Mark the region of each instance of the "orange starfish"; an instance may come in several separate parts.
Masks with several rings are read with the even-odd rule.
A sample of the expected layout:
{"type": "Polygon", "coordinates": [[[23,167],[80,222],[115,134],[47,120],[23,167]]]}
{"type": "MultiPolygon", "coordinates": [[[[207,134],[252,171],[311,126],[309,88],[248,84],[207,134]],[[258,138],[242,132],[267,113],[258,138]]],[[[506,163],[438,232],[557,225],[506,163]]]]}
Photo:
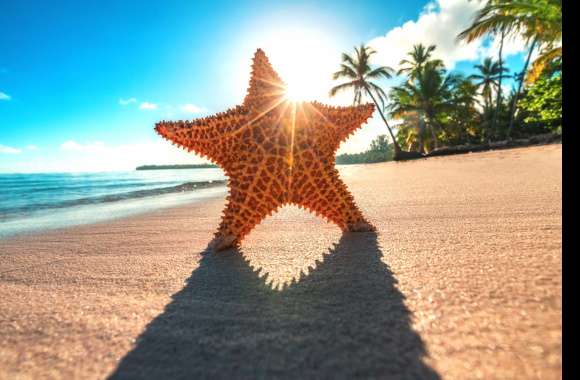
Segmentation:
{"type": "Polygon", "coordinates": [[[344,231],[366,231],[375,230],[373,226],[365,220],[334,166],[336,149],[373,114],[374,107],[370,104],[353,107],[331,107],[315,102],[292,102],[285,98],[285,85],[271,66],[263,51],[258,49],[253,59],[252,72],[249,89],[242,105],[216,115],[191,121],[157,122],[155,129],[163,137],[188,150],[192,150],[220,166],[228,177],[229,194],[221,223],[210,246],[217,250],[239,245],[244,237],[267,216],[286,204],[293,204],[307,209],[335,223],[344,231]]]}

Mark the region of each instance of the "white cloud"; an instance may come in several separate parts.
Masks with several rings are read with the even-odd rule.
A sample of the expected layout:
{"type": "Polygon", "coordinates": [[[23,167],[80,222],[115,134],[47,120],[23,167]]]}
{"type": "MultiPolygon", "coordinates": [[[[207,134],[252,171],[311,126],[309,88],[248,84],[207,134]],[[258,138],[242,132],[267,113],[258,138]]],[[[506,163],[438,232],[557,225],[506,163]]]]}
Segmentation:
{"type": "Polygon", "coordinates": [[[18,154],[22,152],[22,150],[20,149],[7,146],[0,144],[0,154],[18,154]]]}
{"type": "Polygon", "coordinates": [[[11,96],[1,91],[0,92],[0,101],[2,100],[6,101],[11,100],[11,96]]]}
{"type": "Polygon", "coordinates": [[[106,148],[104,142],[94,142],[87,144],[80,144],[73,140],[69,140],[61,144],[60,148],[65,151],[69,151],[84,152],[94,153],[103,152],[106,148]]]}
{"type": "MultiPolygon", "coordinates": [[[[401,26],[392,29],[383,36],[375,38],[367,43],[377,51],[375,63],[398,68],[398,63],[405,58],[406,53],[411,50],[413,45],[420,43],[427,45],[433,44],[438,46],[432,56],[443,60],[448,68],[453,68],[456,62],[466,60],[481,60],[484,56],[497,54],[498,38],[490,44],[486,44],[485,39],[481,39],[468,44],[464,42],[457,42],[456,38],[459,33],[469,26],[473,19],[475,12],[483,6],[483,2],[475,0],[435,0],[427,5],[416,20],[408,21],[401,26]]],[[[504,56],[520,53],[524,48],[522,39],[517,38],[511,38],[504,47],[504,56]]]]}
{"type": "Polygon", "coordinates": [[[25,148],[28,150],[37,150],[38,148],[38,146],[31,144],[27,145],[25,148]]]}
{"type": "Polygon", "coordinates": [[[207,111],[205,108],[197,106],[193,104],[185,104],[179,107],[182,112],[193,114],[206,112],[207,111]]]}
{"type": "Polygon", "coordinates": [[[150,164],[187,164],[208,162],[199,157],[172,145],[167,140],[157,139],[153,141],[119,145],[111,145],[98,141],[94,142],[80,143],[74,140],[69,140],[60,145],[61,153],[53,159],[44,161],[36,160],[28,165],[25,171],[64,171],[68,172],[91,171],[132,170],[139,165],[150,164]]]}
{"type": "Polygon", "coordinates": [[[142,110],[156,110],[158,107],[158,105],[154,103],[146,102],[142,102],[139,107],[142,110]]]}
{"type": "Polygon", "coordinates": [[[132,103],[136,103],[137,101],[138,100],[134,97],[130,97],[132,98],[125,99],[121,98],[120,100],[119,98],[119,104],[123,106],[126,106],[132,103]]]}
{"type": "MultiPolygon", "coordinates": [[[[187,103],[179,106],[175,106],[167,104],[161,106],[166,112],[166,117],[171,117],[176,114],[197,114],[207,112],[206,108],[191,103],[187,103]]],[[[144,101],[145,102],[140,102],[138,108],[141,110],[160,110],[160,105],[155,103],[144,101]]],[[[125,99],[123,98],[119,99],[119,104],[123,106],[128,106],[134,103],[138,103],[137,98],[133,97],[125,99]]]]}

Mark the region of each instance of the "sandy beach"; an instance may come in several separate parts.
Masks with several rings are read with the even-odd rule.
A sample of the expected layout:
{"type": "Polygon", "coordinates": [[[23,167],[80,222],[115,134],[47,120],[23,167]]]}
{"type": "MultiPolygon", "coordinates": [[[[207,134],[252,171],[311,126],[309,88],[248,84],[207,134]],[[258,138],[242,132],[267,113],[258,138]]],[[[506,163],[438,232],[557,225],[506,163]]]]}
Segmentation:
{"type": "Polygon", "coordinates": [[[342,234],[338,228],[299,209],[289,207],[262,222],[244,241],[242,250],[211,254],[204,251],[218,224],[224,202],[222,197],[109,222],[0,240],[0,379],[73,378],[77,379],[210,378],[261,378],[554,379],[561,378],[562,206],[561,144],[434,158],[410,162],[349,166],[342,174],[364,215],[377,227],[377,233],[342,234]]]}

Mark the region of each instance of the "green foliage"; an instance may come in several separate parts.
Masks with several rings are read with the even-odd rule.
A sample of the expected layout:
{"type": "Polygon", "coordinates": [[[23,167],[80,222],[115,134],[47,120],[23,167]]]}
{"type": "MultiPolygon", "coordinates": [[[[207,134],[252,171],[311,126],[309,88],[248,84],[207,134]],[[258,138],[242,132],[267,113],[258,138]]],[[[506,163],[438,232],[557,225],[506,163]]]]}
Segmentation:
{"type": "MultiPolygon", "coordinates": [[[[334,87],[330,91],[330,96],[334,96],[339,92],[351,89],[354,93],[353,105],[361,104],[363,97],[368,96],[375,104],[387,128],[392,139],[395,140],[394,134],[382,111],[384,109],[387,95],[384,91],[376,82],[378,80],[391,78],[394,71],[389,67],[385,66],[373,67],[370,63],[371,56],[377,53],[371,48],[361,43],[360,47],[355,47],[355,54],[351,55],[346,53],[342,53],[342,62],[339,70],[332,75],[333,80],[344,79],[347,81],[334,87]]],[[[394,140],[394,145],[396,152],[400,151],[398,144],[394,140]]]]}
{"type": "Polygon", "coordinates": [[[552,46],[562,40],[562,0],[519,0],[515,1],[505,0],[488,0],[485,6],[476,13],[472,25],[459,34],[458,38],[467,40],[469,42],[482,37],[502,31],[519,34],[528,41],[536,39],[544,46],[552,46]]]}
{"type": "MultiPolygon", "coordinates": [[[[524,39],[528,45],[528,56],[524,65],[510,113],[510,119],[506,133],[509,139],[513,127],[514,132],[522,126],[514,122],[521,118],[516,109],[520,92],[525,78],[528,84],[533,83],[541,74],[545,67],[555,60],[562,59],[562,0],[487,0],[484,6],[476,13],[472,23],[469,27],[458,35],[458,39],[469,42],[483,37],[501,34],[503,40],[504,36],[518,36],[524,39]],[[528,73],[529,63],[534,49],[539,49],[539,56],[532,64],[528,73]]],[[[497,111],[501,106],[498,95],[497,111]]],[[[498,115],[493,118],[495,122],[498,115]]],[[[496,123],[492,122],[492,126],[496,123]]]]}
{"type": "Polygon", "coordinates": [[[424,65],[431,61],[431,66],[435,66],[438,68],[444,68],[444,65],[442,61],[438,59],[431,59],[431,54],[435,51],[436,47],[435,45],[430,45],[426,47],[420,43],[413,46],[413,50],[406,54],[411,58],[401,60],[399,64],[400,68],[396,75],[407,74],[410,80],[414,80],[422,72],[424,65]]]}
{"type": "Polygon", "coordinates": [[[499,62],[495,61],[488,57],[480,64],[474,66],[478,71],[478,73],[471,75],[469,79],[475,80],[477,85],[481,90],[481,94],[484,100],[484,106],[486,110],[493,108],[493,102],[492,98],[493,92],[498,90],[499,86],[499,79],[502,74],[508,71],[507,69],[500,66],[499,62]]]}
{"type": "MultiPolygon", "coordinates": [[[[391,117],[402,121],[397,128],[397,142],[406,149],[421,152],[429,152],[441,145],[446,146],[469,144],[477,144],[504,139],[508,131],[511,117],[511,107],[516,95],[515,91],[509,96],[493,96],[500,90],[499,79],[507,70],[488,57],[480,64],[475,66],[479,72],[467,77],[452,73],[447,73],[439,61],[425,60],[425,56],[419,48],[415,47],[408,55],[412,57],[416,56],[421,59],[421,63],[409,61],[405,62],[408,67],[407,76],[399,86],[393,87],[390,93],[390,103],[388,107],[391,117]]],[[[528,137],[532,135],[552,132],[561,126],[561,61],[555,61],[547,68],[538,83],[528,89],[524,99],[520,101],[515,115],[513,133],[515,137],[528,137]]]]}
{"type": "MultiPolygon", "coordinates": [[[[430,45],[416,44],[400,63],[397,75],[407,75],[401,84],[392,88],[389,94],[390,104],[384,106],[387,98],[383,90],[369,79],[388,78],[393,70],[386,68],[371,69],[367,59],[375,52],[364,46],[355,49],[355,56],[344,54],[341,70],[334,74],[334,79],[344,78],[349,81],[331,89],[331,95],[346,89],[354,90],[356,103],[360,103],[365,94],[374,100],[385,123],[389,127],[383,111],[387,109],[391,117],[400,121],[396,137],[389,128],[397,154],[402,146],[407,149],[422,152],[437,149],[440,143],[448,146],[480,143],[557,131],[562,129],[562,72],[561,68],[562,52],[562,0],[487,0],[482,8],[476,13],[472,24],[457,37],[469,42],[483,37],[501,36],[500,60],[496,62],[490,57],[474,67],[479,71],[467,78],[446,71],[443,61],[431,57],[437,47],[430,45]],[[528,55],[522,73],[516,76],[516,88],[509,95],[502,92],[502,79],[508,75],[501,56],[504,38],[508,40],[517,35],[528,43],[528,55]],[[539,52],[539,57],[527,71],[534,51],[539,52]]],[[[375,148],[358,155],[341,155],[338,159],[339,163],[374,162],[375,148]]]]}
{"type": "Polygon", "coordinates": [[[414,78],[410,78],[399,86],[394,87],[391,91],[391,103],[388,107],[393,118],[403,119],[403,126],[399,130],[399,134],[403,131],[403,135],[399,137],[399,143],[417,147],[420,152],[437,148],[439,136],[442,132],[440,116],[453,107],[452,101],[453,89],[460,77],[454,74],[448,74],[440,61],[432,60],[423,63],[420,68],[415,71],[414,78]]]}
{"type": "Polygon", "coordinates": [[[350,164],[373,163],[389,161],[393,159],[393,150],[387,139],[386,135],[380,135],[372,141],[369,150],[361,153],[353,154],[344,154],[336,156],[336,164],[350,164]]]}
{"type": "Polygon", "coordinates": [[[562,112],[562,72],[551,75],[543,75],[529,88],[526,94],[518,104],[527,114],[523,121],[527,124],[541,123],[548,125],[553,129],[561,128],[562,112]]]}
{"type": "Polygon", "coordinates": [[[371,56],[377,53],[371,48],[362,44],[360,47],[355,47],[355,54],[351,55],[346,53],[342,53],[342,62],[338,71],[332,74],[333,80],[343,78],[348,81],[333,87],[330,91],[330,96],[334,96],[341,91],[354,90],[354,97],[353,104],[357,105],[361,104],[362,100],[365,95],[374,96],[384,105],[386,99],[386,95],[380,86],[373,81],[383,78],[391,78],[393,70],[386,66],[381,66],[373,68],[370,63],[371,56]]]}
{"type": "Polygon", "coordinates": [[[454,145],[461,145],[466,143],[473,144],[481,142],[484,138],[484,134],[488,129],[488,123],[489,117],[483,113],[479,112],[477,106],[479,105],[478,96],[478,86],[468,78],[459,78],[452,89],[450,103],[453,105],[439,115],[443,131],[440,137],[441,144],[449,146],[454,145]]]}

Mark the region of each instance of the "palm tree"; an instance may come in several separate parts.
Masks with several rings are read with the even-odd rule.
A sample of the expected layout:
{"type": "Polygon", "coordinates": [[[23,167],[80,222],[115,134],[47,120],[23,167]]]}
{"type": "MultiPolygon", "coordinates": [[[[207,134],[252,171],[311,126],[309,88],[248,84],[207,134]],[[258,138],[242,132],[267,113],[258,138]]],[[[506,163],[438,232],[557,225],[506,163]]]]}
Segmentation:
{"type": "Polygon", "coordinates": [[[536,40],[542,52],[535,62],[545,64],[557,58],[561,58],[562,50],[560,45],[562,40],[562,0],[488,0],[485,6],[476,14],[472,25],[458,35],[458,39],[465,39],[469,42],[481,37],[501,31],[507,34],[514,33],[522,35],[528,42],[536,40]]]}
{"type": "Polygon", "coordinates": [[[514,97],[510,113],[510,122],[507,133],[508,139],[513,126],[516,105],[529,64],[532,53],[538,46],[541,50],[541,54],[534,62],[532,71],[527,80],[532,82],[542,70],[545,64],[562,57],[562,4],[561,0],[489,0],[483,8],[477,13],[471,26],[459,34],[458,38],[470,41],[500,31],[506,35],[517,33],[524,37],[529,47],[528,55],[522,71],[521,79],[514,97]]]}
{"type": "Polygon", "coordinates": [[[499,79],[507,69],[501,67],[500,62],[495,62],[490,58],[488,57],[480,64],[473,66],[480,72],[470,76],[470,80],[475,80],[475,84],[481,89],[481,93],[483,97],[486,111],[490,112],[493,105],[492,96],[494,90],[500,92],[499,79]]]}
{"type": "MultiPolygon", "coordinates": [[[[498,85],[496,99],[496,106],[491,125],[492,130],[497,131],[496,126],[497,128],[497,122],[499,115],[502,102],[502,83],[504,70],[503,63],[503,51],[504,43],[506,35],[505,30],[501,30],[500,35],[500,45],[498,55],[498,64],[500,72],[498,80],[498,85]]],[[[507,73],[507,69],[504,71],[507,73]]]]}
{"type": "MultiPolygon", "coordinates": [[[[417,73],[416,79],[411,82],[407,82],[400,86],[394,87],[391,91],[391,96],[392,102],[389,107],[391,111],[391,115],[396,118],[404,118],[410,113],[416,112],[418,114],[420,131],[417,136],[423,136],[425,131],[429,131],[435,150],[438,146],[438,141],[436,130],[441,128],[440,124],[437,119],[438,114],[444,111],[451,109],[453,105],[451,101],[452,91],[453,87],[458,80],[458,76],[454,75],[446,75],[445,70],[441,68],[439,63],[435,61],[430,61],[425,63],[421,71],[417,73]]],[[[420,151],[424,151],[424,141],[420,141],[420,151]]]]}
{"type": "Polygon", "coordinates": [[[508,128],[506,135],[507,138],[510,139],[511,133],[513,126],[515,118],[515,114],[517,105],[524,81],[525,77],[531,58],[531,56],[536,45],[538,40],[536,37],[532,42],[528,51],[527,57],[522,71],[519,75],[515,74],[515,76],[518,80],[518,86],[513,98],[510,111],[510,118],[508,128]]]}
{"type": "Polygon", "coordinates": [[[470,109],[475,110],[475,106],[479,103],[477,96],[478,87],[470,78],[460,77],[458,76],[456,80],[454,89],[452,94],[453,96],[455,106],[465,107],[470,109]]]}
{"type": "Polygon", "coordinates": [[[426,136],[424,136],[424,123],[422,123],[417,112],[406,112],[402,123],[398,125],[398,132],[397,137],[400,144],[405,146],[408,151],[415,150],[421,153],[424,153],[426,136]]]}
{"type": "Polygon", "coordinates": [[[354,90],[354,96],[353,104],[357,105],[361,103],[364,96],[367,95],[371,98],[379,112],[387,128],[393,142],[396,157],[401,156],[401,149],[382,111],[384,107],[387,96],[380,86],[372,81],[384,78],[391,78],[393,73],[392,69],[386,66],[381,66],[373,68],[370,63],[371,56],[377,52],[361,43],[360,47],[355,47],[355,54],[351,55],[346,53],[342,53],[342,62],[340,66],[340,70],[333,74],[333,79],[346,78],[347,82],[337,85],[330,90],[330,96],[335,96],[338,92],[346,90],[354,90]]]}
{"type": "Polygon", "coordinates": [[[470,79],[474,80],[478,88],[481,88],[481,94],[484,100],[486,109],[489,109],[491,106],[492,92],[498,85],[499,65],[490,58],[485,58],[482,64],[474,65],[474,66],[480,73],[470,75],[470,79]]]}
{"type": "Polygon", "coordinates": [[[410,59],[404,59],[400,61],[399,66],[401,66],[396,75],[400,75],[407,74],[410,81],[414,80],[421,71],[427,62],[435,62],[431,64],[441,68],[445,67],[440,59],[431,59],[431,56],[436,47],[435,45],[430,45],[426,47],[421,43],[413,46],[413,50],[407,53],[410,59]]]}
{"type": "MultiPolygon", "coordinates": [[[[490,29],[484,34],[491,34],[495,36],[499,34],[500,38],[500,42],[498,54],[498,62],[500,73],[499,71],[495,110],[490,126],[491,130],[496,130],[497,119],[500,111],[502,92],[503,68],[503,50],[505,39],[507,35],[507,31],[505,27],[504,28],[490,29]]],[[[478,23],[483,20],[478,17],[485,17],[478,13],[472,25],[463,32],[459,34],[458,39],[470,42],[480,37],[483,32],[479,27],[478,23]]],[[[486,6],[490,6],[498,2],[496,0],[489,0],[486,6]]]]}
{"type": "Polygon", "coordinates": [[[453,139],[458,142],[465,142],[478,135],[479,129],[478,127],[481,126],[480,115],[477,106],[481,104],[479,100],[479,88],[471,79],[463,77],[458,77],[452,92],[451,101],[453,105],[451,109],[448,113],[448,126],[446,130],[447,137],[453,139]]]}
{"type": "Polygon", "coordinates": [[[421,109],[419,110],[417,98],[416,100],[411,92],[404,83],[402,86],[392,88],[390,93],[391,103],[388,108],[392,117],[396,119],[403,119],[403,123],[400,126],[398,136],[400,138],[399,142],[406,144],[408,149],[412,149],[415,145],[421,154],[425,154],[426,131],[425,118],[421,109]]]}

